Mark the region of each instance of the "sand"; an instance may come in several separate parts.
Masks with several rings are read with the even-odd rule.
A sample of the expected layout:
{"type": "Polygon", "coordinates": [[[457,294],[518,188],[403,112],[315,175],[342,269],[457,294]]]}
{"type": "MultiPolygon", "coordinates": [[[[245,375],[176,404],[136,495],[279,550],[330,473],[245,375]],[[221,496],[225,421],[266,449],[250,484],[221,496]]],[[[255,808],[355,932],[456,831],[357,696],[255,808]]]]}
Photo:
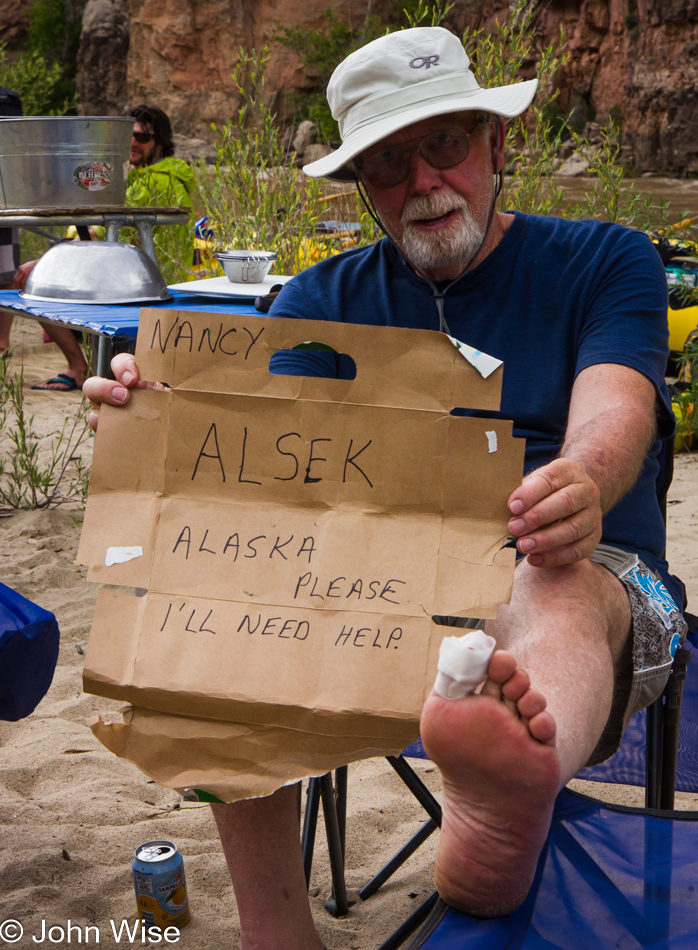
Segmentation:
{"type": "MultiPolygon", "coordinates": [[[[111,755],[97,743],[84,721],[96,711],[114,717],[119,705],[81,692],[81,670],[96,594],[95,586],[85,582],[85,569],[74,564],[80,527],[80,512],[68,505],[55,510],[18,512],[0,519],[0,577],[8,585],[56,614],[61,628],[61,650],[52,688],[33,714],[19,723],[0,723],[0,923],[10,917],[23,923],[25,933],[13,946],[33,948],[43,928],[73,926],[70,943],[54,930],[55,946],[96,945],[94,929],[85,935],[85,926],[99,927],[100,946],[116,946],[109,921],[134,920],[135,906],[130,865],[136,845],[163,836],[176,842],[184,855],[193,917],[178,945],[194,950],[239,946],[236,905],[208,805],[182,803],[177,794],[147,781],[135,767],[111,755]]],[[[350,766],[346,877],[353,895],[421,824],[425,815],[383,759],[350,766]]],[[[325,839],[320,828],[311,882],[311,900],[318,928],[329,950],[376,948],[432,890],[431,870],[437,835],[433,835],[391,882],[364,904],[358,900],[344,920],[334,920],[323,907],[331,886],[325,839]]],[[[698,456],[678,456],[669,509],[669,555],[673,570],[685,580],[694,609],[698,602],[698,456]]],[[[29,321],[15,326],[16,360],[23,359],[27,387],[63,369],[62,358],[53,345],[41,345],[38,327],[29,321]]],[[[65,417],[78,410],[79,394],[46,394],[26,389],[27,404],[41,433],[59,430],[65,417]]],[[[642,804],[642,790],[611,785],[607,797],[630,804],[642,804]]],[[[438,793],[438,771],[428,762],[416,762],[414,767],[433,792],[438,793]]],[[[698,795],[679,795],[679,807],[698,808],[698,795]]],[[[576,787],[597,795],[606,788],[596,783],[575,783],[576,787]]]]}

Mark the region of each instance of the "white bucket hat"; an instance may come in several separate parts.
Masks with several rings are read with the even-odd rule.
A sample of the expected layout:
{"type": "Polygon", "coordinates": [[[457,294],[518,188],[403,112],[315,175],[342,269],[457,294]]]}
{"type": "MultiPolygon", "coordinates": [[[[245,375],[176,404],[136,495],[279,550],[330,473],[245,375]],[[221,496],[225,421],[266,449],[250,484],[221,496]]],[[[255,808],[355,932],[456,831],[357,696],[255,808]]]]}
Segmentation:
{"type": "Polygon", "coordinates": [[[406,29],[385,35],[349,55],[334,71],[327,88],[327,96],[333,117],[338,122],[342,143],[338,150],[302,168],[309,177],[331,176],[362,151],[395,132],[432,116],[462,111],[478,110],[508,118],[518,116],[530,105],[537,87],[537,79],[486,89],[479,87],[469,67],[469,59],[460,41],[455,35],[440,27],[406,29]]]}

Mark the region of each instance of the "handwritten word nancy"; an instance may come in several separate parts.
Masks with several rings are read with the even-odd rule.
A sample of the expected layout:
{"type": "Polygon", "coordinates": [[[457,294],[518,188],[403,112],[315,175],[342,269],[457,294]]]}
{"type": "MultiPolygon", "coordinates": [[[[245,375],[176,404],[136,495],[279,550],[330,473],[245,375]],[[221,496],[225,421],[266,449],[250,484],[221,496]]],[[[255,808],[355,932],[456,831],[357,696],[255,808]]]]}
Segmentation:
{"type": "Polygon", "coordinates": [[[239,356],[246,361],[252,349],[265,331],[262,327],[256,335],[245,326],[228,328],[224,331],[223,321],[217,327],[196,325],[196,330],[188,320],[181,320],[178,315],[168,327],[167,323],[158,318],[155,324],[150,345],[151,349],[159,348],[162,353],[169,349],[181,349],[189,353],[202,351],[213,353],[219,352],[232,357],[239,356]]]}
{"type": "Polygon", "coordinates": [[[184,555],[185,560],[189,559],[190,553],[201,553],[215,555],[220,554],[235,562],[240,556],[250,560],[259,556],[271,559],[307,558],[309,564],[316,549],[314,537],[296,537],[292,534],[288,537],[276,535],[275,540],[272,535],[268,536],[263,534],[248,538],[241,537],[239,532],[214,534],[209,540],[209,529],[205,529],[197,548],[198,537],[193,539],[191,526],[185,525],[181,530],[172,550],[172,554],[184,555]]]}
{"type": "Polygon", "coordinates": [[[271,450],[272,469],[280,473],[270,476],[275,481],[298,481],[304,484],[319,483],[327,476],[338,482],[340,470],[342,483],[346,483],[353,470],[359,473],[372,488],[373,483],[366,471],[357,460],[372,443],[371,439],[361,447],[356,447],[352,438],[342,440],[327,438],[305,438],[298,432],[287,432],[274,439],[273,435],[255,444],[246,425],[239,437],[239,449],[233,457],[223,457],[218,437],[218,426],[213,422],[209,428],[197,457],[191,479],[195,479],[200,468],[210,470],[211,461],[203,463],[204,459],[217,461],[212,470],[218,470],[224,484],[232,472],[238,483],[262,485],[260,480],[250,477],[251,473],[246,470],[246,457],[253,447],[258,454],[271,450]]]}

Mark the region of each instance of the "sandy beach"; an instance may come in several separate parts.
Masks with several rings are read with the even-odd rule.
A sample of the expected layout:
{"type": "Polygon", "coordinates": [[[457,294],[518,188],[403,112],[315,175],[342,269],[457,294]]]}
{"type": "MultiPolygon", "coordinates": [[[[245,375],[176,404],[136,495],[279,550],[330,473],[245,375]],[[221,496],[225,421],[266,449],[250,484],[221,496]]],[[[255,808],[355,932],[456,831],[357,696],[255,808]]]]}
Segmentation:
{"type": "MultiPolygon", "coordinates": [[[[95,944],[93,929],[85,940],[85,926],[98,927],[101,946],[116,946],[111,923],[135,920],[135,903],[130,865],[135,847],[147,840],[166,838],[175,841],[184,856],[192,918],[177,945],[192,950],[238,947],[238,923],[231,886],[208,805],[183,803],[177,794],[147,781],[137,769],[103,749],[85,724],[95,712],[116,720],[120,705],[81,692],[81,670],[97,591],[74,562],[82,517],[74,505],[51,510],[6,512],[0,520],[1,581],[56,614],[61,630],[61,650],[52,688],[33,714],[19,723],[0,722],[0,920],[20,920],[25,935],[13,945],[20,948],[35,946],[45,927],[74,925],[82,930],[82,944],[95,944]]],[[[347,844],[347,881],[354,894],[419,826],[425,815],[383,759],[350,766],[347,844]]],[[[365,903],[358,901],[344,920],[334,920],[323,908],[330,891],[330,873],[323,833],[320,828],[311,884],[311,898],[318,929],[329,950],[373,950],[433,890],[431,869],[436,843],[436,834],[378,894],[365,903]]],[[[669,562],[688,587],[689,603],[698,613],[698,455],[677,455],[675,479],[669,496],[669,562]]],[[[14,330],[14,369],[23,360],[28,408],[42,434],[59,430],[66,415],[77,411],[81,395],[41,393],[27,388],[64,368],[61,355],[53,345],[42,344],[38,324],[18,321],[14,330]]],[[[615,800],[640,805],[644,790],[614,785],[607,794],[615,800]]],[[[429,762],[416,762],[415,768],[433,792],[438,792],[438,771],[429,762]]],[[[698,808],[698,795],[681,794],[678,807],[698,808]]],[[[576,783],[576,787],[597,795],[605,789],[596,783],[576,783]]],[[[68,946],[68,938],[53,945],[68,946]]],[[[74,929],[71,943],[79,942],[74,929]]]]}

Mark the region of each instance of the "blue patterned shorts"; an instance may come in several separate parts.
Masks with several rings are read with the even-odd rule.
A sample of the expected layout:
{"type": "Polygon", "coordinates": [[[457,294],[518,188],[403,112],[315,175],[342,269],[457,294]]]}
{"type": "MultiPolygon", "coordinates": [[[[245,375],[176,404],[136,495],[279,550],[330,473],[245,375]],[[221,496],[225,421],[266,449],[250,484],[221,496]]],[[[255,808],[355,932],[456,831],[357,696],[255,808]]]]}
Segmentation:
{"type": "Polygon", "coordinates": [[[687,628],[684,618],[662,581],[642,561],[638,556],[606,544],[600,544],[589,559],[610,570],[626,588],[630,604],[632,617],[632,664],[629,657],[624,669],[617,670],[612,710],[606,727],[587,765],[598,764],[611,756],[617,749],[623,734],[632,716],[658,698],[664,690],[676,651],[686,636],[687,628]]]}

